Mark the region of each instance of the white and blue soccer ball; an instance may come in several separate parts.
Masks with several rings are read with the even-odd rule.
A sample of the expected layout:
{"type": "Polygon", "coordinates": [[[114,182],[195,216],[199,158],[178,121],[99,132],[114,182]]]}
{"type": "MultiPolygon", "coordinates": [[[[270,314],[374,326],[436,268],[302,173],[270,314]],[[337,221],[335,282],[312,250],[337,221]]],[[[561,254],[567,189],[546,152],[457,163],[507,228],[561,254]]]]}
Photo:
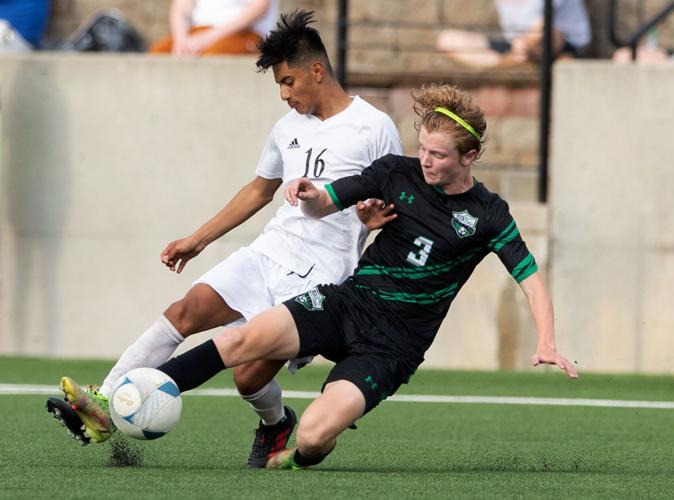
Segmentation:
{"type": "Polygon", "coordinates": [[[182,404],[180,391],[174,381],[167,375],[159,370],[152,368],[137,368],[128,372],[117,384],[111,396],[109,408],[112,419],[118,430],[131,437],[143,440],[151,440],[161,437],[170,431],[178,422],[181,414],[182,404]]]}

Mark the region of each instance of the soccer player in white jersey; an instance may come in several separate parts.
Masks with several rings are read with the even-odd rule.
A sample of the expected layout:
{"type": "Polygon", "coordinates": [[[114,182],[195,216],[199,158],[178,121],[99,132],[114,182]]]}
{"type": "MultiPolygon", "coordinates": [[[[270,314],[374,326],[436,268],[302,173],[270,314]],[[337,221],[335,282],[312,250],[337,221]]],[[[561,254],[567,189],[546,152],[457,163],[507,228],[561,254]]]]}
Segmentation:
{"type": "MultiPolygon", "coordinates": [[[[367,231],[353,210],[338,213],[320,220],[305,217],[299,208],[285,203],[252,245],[240,249],[198,279],[182,299],[172,304],[138,340],[127,348],[100,387],[82,388],[69,377],[63,377],[60,384],[66,399],[50,398],[46,407],[83,443],[105,441],[114,429],[110,422],[107,400],[118,379],[131,369],[142,366],[155,367],[166,361],[185,337],[242,319],[246,320],[267,309],[322,283],[339,283],[352,273],[363,249],[367,231]]],[[[206,246],[246,220],[268,203],[281,185],[297,177],[306,177],[318,185],[328,184],[341,177],[358,174],[375,160],[389,153],[401,154],[399,134],[390,118],[360,98],[348,96],[335,78],[319,33],[308,25],[313,21],[311,12],[299,11],[281,17],[277,27],[259,44],[258,70],[272,69],[282,98],[292,109],[275,124],[266,142],[253,180],[241,189],[219,213],[189,236],[169,243],[160,256],[162,261],[170,270],[180,273],[188,261],[198,255],[206,246]]],[[[261,418],[248,464],[252,467],[264,467],[269,455],[285,447],[296,422],[295,412],[282,404],[280,387],[273,377],[285,363],[281,361],[261,361],[240,367],[233,375],[238,390],[261,418]]],[[[376,213],[374,227],[389,219],[386,212],[376,213]]]]}

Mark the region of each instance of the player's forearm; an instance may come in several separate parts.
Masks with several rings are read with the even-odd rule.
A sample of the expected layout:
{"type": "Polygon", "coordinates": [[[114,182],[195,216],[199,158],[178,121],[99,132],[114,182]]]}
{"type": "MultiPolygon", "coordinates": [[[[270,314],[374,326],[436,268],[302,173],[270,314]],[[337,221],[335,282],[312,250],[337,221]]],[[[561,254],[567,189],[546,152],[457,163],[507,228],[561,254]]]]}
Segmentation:
{"type": "Polygon", "coordinates": [[[556,351],[556,346],[554,330],[554,311],[551,298],[538,271],[529,277],[520,284],[527,298],[532,315],[536,326],[538,350],[552,351],[556,351]]]}
{"type": "Polygon", "coordinates": [[[211,219],[193,233],[192,238],[204,247],[221,237],[250,218],[273,199],[273,193],[270,194],[256,189],[253,182],[252,182],[239,191],[226,206],[211,219]]]}
{"type": "Polygon", "coordinates": [[[533,315],[538,337],[538,348],[550,351],[556,351],[556,346],[554,330],[554,315],[553,306],[549,296],[545,293],[545,297],[536,297],[530,300],[530,306],[533,315]]]}
{"type": "Polygon", "coordinates": [[[312,218],[319,219],[336,212],[337,208],[332,201],[326,190],[319,190],[319,194],[317,198],[310,200],[306,200],[302,201],[300,206],[302,211],[307,217],[312,218]]]}

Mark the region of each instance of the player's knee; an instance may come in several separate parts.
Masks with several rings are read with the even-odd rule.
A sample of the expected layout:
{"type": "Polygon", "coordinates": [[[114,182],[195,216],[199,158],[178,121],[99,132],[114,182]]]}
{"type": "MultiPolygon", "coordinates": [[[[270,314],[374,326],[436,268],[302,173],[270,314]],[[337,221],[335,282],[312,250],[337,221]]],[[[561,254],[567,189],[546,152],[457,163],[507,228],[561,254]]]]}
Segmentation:
{"type": "Polygon", "coordinates": [[[305,453],[314,455],[324,453],[329,447],[329,443],[331,440],[327,426],[317,418],[305,414],[300,421],[298,426],[296,438],[298,447],[305,453]]]}
{"type": "Polygon", "coordinates": [[[164,314],[179,332],[185,337],[205,330],[204,317],[208,312],[204,307],[199,297],[188,294],[182,299],[171,304],[164,314]]]}
{"type": "Polygon", "coordinates": [[[164,313],[165,316],[181,334],[185,337],[194,333],[194,323],[192,320],[190,312],[190,308],[185,299],[182,299],[170,305],[164,313]]]}
{"type": "Polygon", "coordinates": [[[246,335],[244,326],[236,328],[228,328],[223,330],[216,339],[216,344],[223,354],[226,367],[236,367],[248,361],[246,335]]]}

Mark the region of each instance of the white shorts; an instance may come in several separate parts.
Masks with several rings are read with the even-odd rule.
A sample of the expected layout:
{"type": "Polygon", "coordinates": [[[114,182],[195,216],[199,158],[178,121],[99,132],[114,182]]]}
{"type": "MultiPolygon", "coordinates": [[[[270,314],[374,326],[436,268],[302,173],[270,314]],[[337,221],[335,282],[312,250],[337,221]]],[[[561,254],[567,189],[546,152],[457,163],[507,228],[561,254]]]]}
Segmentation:
{"type": "MultiPolygon", "coordinates": [[[[261,312],[298,295],[316,286],[330,281],[323,278],[319,269],[313,268],[305,275],[301,276],[275,262],[268,257],[247,247],[242,247],[196,280],[194,284],[206,284],[218,293],[231,308],[241,313],[246,321],[261,312]]],[[[288,367],[292,373],[309,362],[312,358],[290,360],[288,367]]]]}

